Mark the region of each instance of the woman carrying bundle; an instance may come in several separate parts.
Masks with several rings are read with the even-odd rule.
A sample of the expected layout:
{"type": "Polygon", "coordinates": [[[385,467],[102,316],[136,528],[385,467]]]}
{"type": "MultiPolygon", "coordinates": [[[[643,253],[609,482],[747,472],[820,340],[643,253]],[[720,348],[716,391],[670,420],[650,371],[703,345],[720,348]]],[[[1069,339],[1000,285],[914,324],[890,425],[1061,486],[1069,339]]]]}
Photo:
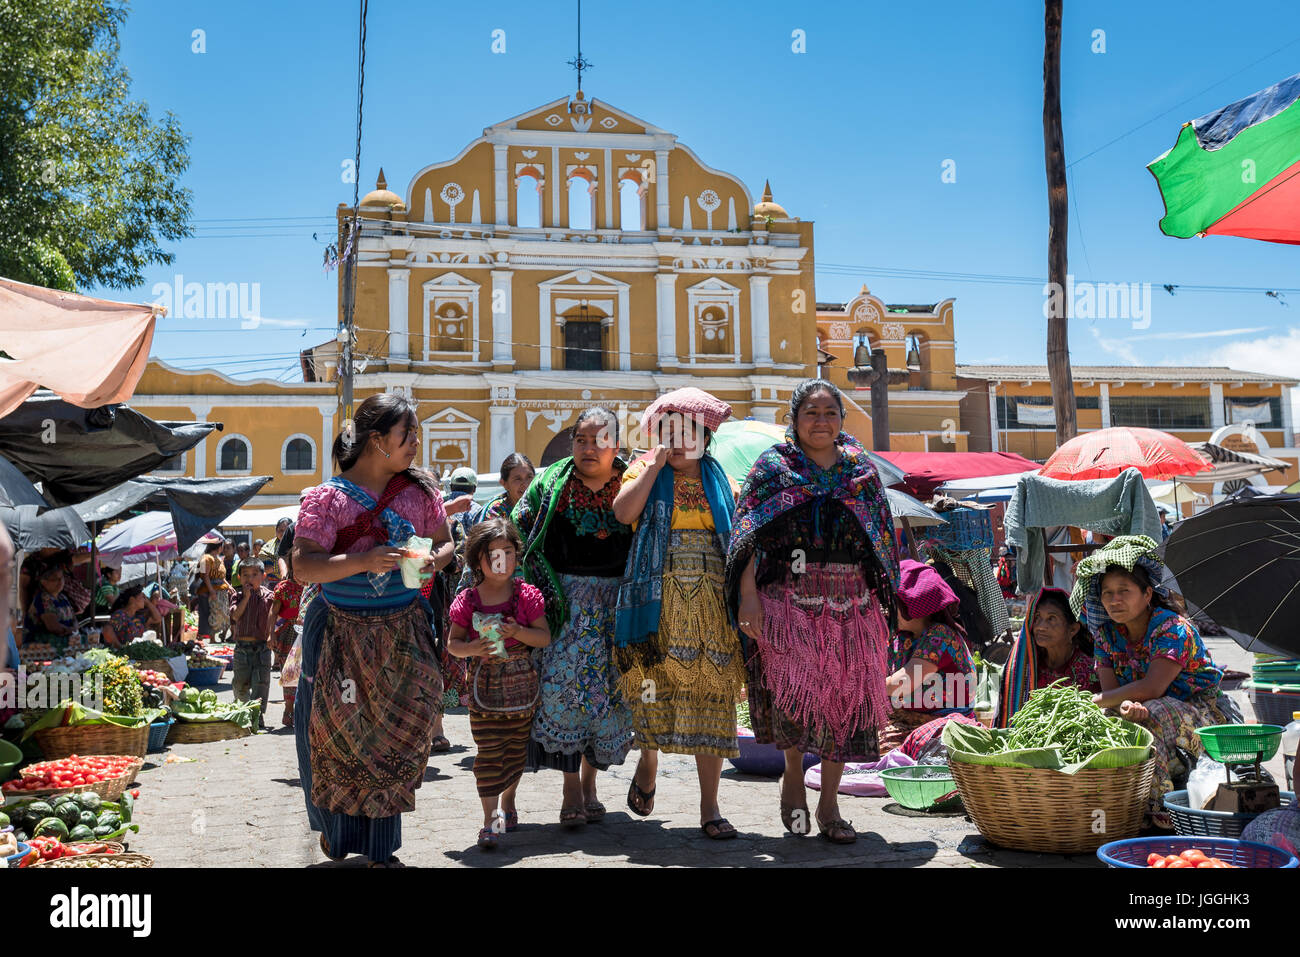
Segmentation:
{"type": "Polygon", "coordinates": [[[713,434],[732,411],[729,405],[696,388],[683,388],[659,397],[647,410],[642,422],[654,449],[628,468],[614,506],[615,517],[636,527],[626,574],[619,592],[615,646],[623,681],[623,693],[632,710],[641,757],[628,792],[628,805],[635,815],[646,816],[652,812],[659,752],[694,755],[700,787],[701,831],[714,841],[735,838],[736,830],[719,812],[718,791],[724,758],[739,756],[735,707],[744,679],[740,635],[727,610],[724,589],[725,559],[735,504],[732,486],[720,464],[706,451],[713,434]]]}
{"type": "Polygon", "coordinates": [[[790,833],[810,834],[811,824],[803,781],[802,754],[811,752],[822,758],[822,787],[815,820],[821,835],[836,844],[855,842],[854,828],[840,816],[837,792],[845,761],[874,761],[878,756],[878,734],[888,719],[885,661],[898,569],[892,517],[874,465],[858,442],[842,431],[843,403],[838,388],[823,380],[807,380],[793,391],[787,440],[760,454],[740,493],[727,563],[727,595],[740,627],[756,645],[746,662],[748,695],[756,741],[775,744],[786,753],[780,805],[781,819],[790,833]]]}
{"type": "Polygon", "coordinates": [[[1153,553],[1158,544],[1147,536],[1120,536],[1081,561],[1070,604],[1075,613],[1086,610],[1086,623],[1094,635],[1096,668],[1101,690],[1092,700],[1103,708],[1118,709],[1120,716],[1148,728],[1154,736],[1155,774],[1147,812],[1155,826],[1168,829],[1172,823],[1162,804],[1163,796],[1174,788],[1171,767],[1176,761],[1175,747],[1199,757],[1204,750],[1195,728],[1242,722],[1241,714],[1232,700],[1219,689],[1223,673],[1212,661],[1195,625],[1170,607],[1167,591],[1159,585],[1163,568],[1153,553]]]}

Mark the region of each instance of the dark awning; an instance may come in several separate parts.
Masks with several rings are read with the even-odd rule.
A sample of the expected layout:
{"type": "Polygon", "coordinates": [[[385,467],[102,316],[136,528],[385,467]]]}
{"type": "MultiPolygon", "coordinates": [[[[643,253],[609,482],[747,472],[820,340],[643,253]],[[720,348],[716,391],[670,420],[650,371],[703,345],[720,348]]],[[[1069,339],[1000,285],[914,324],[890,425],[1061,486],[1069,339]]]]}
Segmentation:
{"type": "Polygon", "coordinates": [[[18,410],[0,419],[0,454],[7,458],[32,482],[40,482],[45,499],[53,506],[76,504],[156,468],[197,445],[215,429],[221,429],[221,423],[158,422],[124,405],[82,409],[54,396],[37,395],[27,400],[18,410]]]}
{"type": "Polygon", "coordinates": [[[270,480],[270,475],[234,478],[183,478],[140,477],[129,480],[75,506],[76,513],[88,523],[106,521],[134,508],[146,511],[170,509],[177,538],[177,550],[183,552],[201,537],[246,503],[270,480]]]}

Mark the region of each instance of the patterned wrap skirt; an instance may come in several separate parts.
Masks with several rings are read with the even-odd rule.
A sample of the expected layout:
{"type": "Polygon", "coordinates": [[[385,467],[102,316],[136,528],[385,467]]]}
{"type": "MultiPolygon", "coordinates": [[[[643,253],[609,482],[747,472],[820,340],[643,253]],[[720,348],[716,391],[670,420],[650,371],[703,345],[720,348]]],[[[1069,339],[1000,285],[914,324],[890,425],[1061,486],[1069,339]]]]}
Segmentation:
{"type": "Polygon", "coordinates": [[[1151,731],[1154,739],[1153,756],[1155,763],[1152,790],[1149,798],[1147,816],[1158,828],[1172,828],[1172,820],[1162,804],[1164,796],[1175,789],[1173,778],[1176,770],[1184,778],[1188,772],[1174,750],[1178,748],[1197,758],[1205,753],[1201,740],[1194,729],[1223,724],[1240,724],[1244,720],[1234,701],[1226,694],[1215,689],[1185,701],[1171,696],[1141,702],[1149,711],[1149,717],[1137,723],[1151,731]]]}
{"type": "Polygon", "coordinates": [[[622,690],[632,712],[638,748],[681,754],[738,757],[735,708],[745,677],[739,634],[729,623],[724,597],[725,559],[713,530],[673,530],[664,563],[659,631],[648,639],[656,645],[655,666],[636,663],[623,675],[622,690]]]}
{"type": "Polygon", "coordinates": [[[480,797],[495,797],[517,784],[525,770],[532,723],[540,692],[540,687],[535,661],[539,655],[530,649],[518,649],[508,659],[482,658],[470,662],[470,728],[476,748],[473,770],[480,797]]]}
{"type": "Polygon", "coordinates": [[[442,688],[426,613],[418,600],[400,609],[343,609],[316,595],[305,609],[300,687],[305,693],[296,696],[294,724],[300,771],[311,828],[324,834],[333,854],[362,853],[373,861],[386,861],[400,845],[400,813],[414,809],[414,792],[423,782],[442,688]]]}
{"type": "Polygon", "coordinates": [[[546,648],[541,649],[540,675],[541,693],[529,743],[528,765],[530,769],[552,768],[571,773],[580,771],[582,757],[599,770],[623,763],[632,744],[632,716],[620,690],[619,674],[613,664],[611,652],[615,628],[615,609],[620,579],[559,574],[558,579],[569,606],[569,620],[546,648]]]}
{"type": "Polygon", "coordinates": [[[759,591],[764,613],[763,632],[746,663],[751,720],[757,741],[811,753],[829,761],[873,761],[879,757],[878,734],[891,716],[885,689],[889,629],[861,566],[841,563],[809,564],[805,573],[763,586],[759,591]]]}

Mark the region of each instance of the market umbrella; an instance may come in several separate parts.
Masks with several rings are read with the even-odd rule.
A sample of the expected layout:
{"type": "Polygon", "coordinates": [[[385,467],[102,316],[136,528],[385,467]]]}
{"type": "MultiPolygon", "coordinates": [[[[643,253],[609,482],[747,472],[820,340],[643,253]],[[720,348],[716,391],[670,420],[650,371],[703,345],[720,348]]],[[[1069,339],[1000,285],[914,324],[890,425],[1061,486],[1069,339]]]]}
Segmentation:
{"type": "Polygon", "coordinates": [[[1179,523],[1163,547],[1165,561],[1186,599],[1224,627],[1254,639],[1249,643],[1234,635],[1246,650],[1256,650],[1255,642],[1300,656],[1300,631],[1294,626],[1300,615],[1300,494],[1256,495],[1247,491],[1179,523]]]}
{"type": "Polygon", "coordinates": [[[45,548],[75,549],[91,538],[91,532],[73,508],[67,507],[43,510],[35,505],[24,504],[14,507],[0,507],[0,518],[4,523],[13,541],[15,549],[30,552],[45,548]]]}
{"type": "MultiPolygon", "coordinates": [[[[734,420],[723,423],[715,433],[709,450],[722,466],[727,475],[739,484],[743,484],[757,458],[771,446],[785,441],[786,429],[778,425],[752,420],[734,420]]],[[[876,467],[882,484],[886,487],[901,483],[905,477],[901,470],[874,452],[868,451],[867,455],[876,467]]]]}
{"type": "Polygon", "coordinates": [[[147,512],[113,526],[98,537],[96,547],[100,553],[124,555],[135,554],[151,554],[156,551],[175,551],[177,543],[172,517],[169,512],[147,512]]]}
{"type": "Polygon", "coordinates": [[[1184,442],[1167,432],[1135,427],[1113,427],[1089,432],[1079,435],[1060,446],[1038,472],[1040,477],[1062,480],[1077,480],[1115,477],[1128,468],[1137,468],[1146,479],[1190,475],[1207,470],[1212,466],[1184,442]]]}
{"type": "Polygon", "coordinates": [[[0,506],[13,507],[23,505],[31,505],[41,509],[49,508],[49,505],[32,483],[11,463],[0,455],[0,506]]]}
{"type": "Polygon", "coordinates": [[[1166,210],[1159,227],[1164,234],[1180,238],[1209,235],[1229,235],[1281,243],[1300,244],[1300,73],[1243,99],[1184,124],[1173,147],[1147,166],[1157,182],[1166,210]]]}
{"type": "Polygon", "coordinates": [[[890,510],[896,523],[901,524],[904,519],[912,526],[947,524],[946,518],[906,492],[887,487],[886,494],[890,510]]]}

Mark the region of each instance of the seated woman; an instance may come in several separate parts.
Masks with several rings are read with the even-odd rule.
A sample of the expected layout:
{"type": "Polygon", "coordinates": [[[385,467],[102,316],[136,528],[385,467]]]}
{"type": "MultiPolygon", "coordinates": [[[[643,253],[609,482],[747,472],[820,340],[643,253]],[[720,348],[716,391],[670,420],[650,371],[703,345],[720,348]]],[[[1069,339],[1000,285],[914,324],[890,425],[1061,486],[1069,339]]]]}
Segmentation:
{"type": "Polygon", "coordinates": [[[60,652],[66,649],[69,639],[76,633],[77,619],[72,603],[64,593],[64,574],[60,565],[49,565],[37,573],[37,588],[29,609],[24,627],[24,644],[45,643],[52,645],[60,652]]]}
{"type": "Polygon", "coordinates": [[[148,628],[161,625],[162,617],[154,601],[145,596],[142,587],[137,585],[122,589],[111,610],[109,623],[102,628],[101,641],[110,647],[123,647],[141,638],[148,628]]]}
{"type": "Polygon", "coordinates": [[[1032,691],[1045,687],[1064,677],[1081,690],[1100,692],[1101,686],[1095,671],[1094,644],[1091,634],[1071,609],[1069,592],[1046,586],[1028,604],[1024,624],[1010,654],[1003,676],[998,726],[1007,727],[1015,713],[1024,705],[1032,691]]]}
{"type": "Polygon", "coordinates": [[[900,583],[896,593],[898,606],[898,629],[889,650],[886,691],[893,709],[889,722],[880,735],[880,755],[899,747],[913,730],[942,716],[970,713],[973,688],[973,664],[963,629],[956,616],[959,598],[933,567],[906,558],[900,564],[900,583]]]}
{"type": "Polygon", "coordinates": [[[120,569],[105,565],[102,569],[94,597],[95,614],[109,614],[119,594],[120,569]]]}
{"type": "Polygon", "coordinates": [[[1175,746],[1196,757],[1204,753],[1196,728],[1243,721],[1235,703],[1220,690],[1223,671],[1214,665],[1194,623],[1170,609],[1167,593],[1160,585],[1161,566],[1152,554],[1158,543],[1145,536],[1124,536],[1114,539],[1082,561],[1070,604],[1074,610],[1086,609],[1086,619],[1095,639],[1096,668],[1101,688],[1093,702],[1147,728],[1154,736],[1155,774],[1147,812],[1154,826],[1169,829],[1171,821],[1162,804],[1163,796],[1174,788],[1172,771],[1182,767],[1174,753],[1175,746]]]}

